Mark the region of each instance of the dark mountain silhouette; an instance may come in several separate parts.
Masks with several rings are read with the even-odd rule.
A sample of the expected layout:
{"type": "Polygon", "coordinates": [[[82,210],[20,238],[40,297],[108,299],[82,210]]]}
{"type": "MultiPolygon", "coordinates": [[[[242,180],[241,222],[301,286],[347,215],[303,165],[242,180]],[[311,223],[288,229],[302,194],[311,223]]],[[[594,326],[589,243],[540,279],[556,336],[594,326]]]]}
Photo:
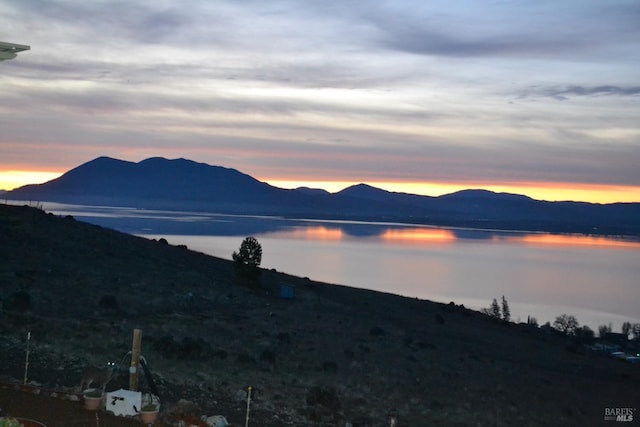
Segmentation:
{"type": "Polygon", "coordinates": [[[88,205],[119,206],[148,209],[188,210],[240,214],[278,215],[297,218],[342,219],[376,221],[391,221],[446,226],[597,234],[640,235],[640,203],[595,204],[579,202],[550,202],[537,200],[521,195],[473,189],[435,197],[387,191],[364,184],[354,185],[334,194],[304,187],[293,190],[277,188],[236,170],[182,159],[150,158],[137,163],[105,157],[100,157],[75,168],[56,179],[43,184],[25,186],[6,193],[2,196],[7,199],[69,203],[88,205]]]}
{"type": "Polygon", "coordinates": [[[482,189],[468,189],[441,196],[443,198],[453,200],[476,200],[486,198],[492,198],[496,200],[502,200],[527,201],[534,200],[529,197],[522,195],[507,193],[497,193],[482,189]]]}
{"type": "Polygon", "coordinates": [[[327,191],[323,189],[312,188],[306,187],[298,187],[297,189],[296,187],[296,191],[303,194],[316,195],[328,195],[331,194],[327,191]]]}

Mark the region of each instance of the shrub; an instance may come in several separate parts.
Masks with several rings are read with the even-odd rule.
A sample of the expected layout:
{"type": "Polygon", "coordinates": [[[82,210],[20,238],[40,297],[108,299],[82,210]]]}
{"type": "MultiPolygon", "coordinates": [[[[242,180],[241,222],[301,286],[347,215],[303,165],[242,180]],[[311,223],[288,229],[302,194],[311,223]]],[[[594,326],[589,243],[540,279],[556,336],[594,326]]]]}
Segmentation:
{"type": "Polygon", "coordinates": [[[291,340],[290,335],[289,333],[281,332],[282,333],[278,333],[276,338],[280,344],[290,344],[291,340]]]}
{"type": "Polygon", "coordinates": [[[170,335],[166,334],[157,339],[150,338],[152,349],[164,357],[169,358],[192,360],[207,360],[213,355],[218,357],[220,356],[214,353],[210,344],[201,338],[184,337],[180,342],[176,340],[170,335]]]}
{"type": "Polygon", "coordinates": [[[323,415],[334,415],[338,414],[341,408],[341,404],[336,391],[332,388],[313,387],[307,394],[306,399],[307,406],[309,410],[309,418],[313,421],[319,421],[323,418],[323,415]]]}
{"type": "Polygon", "coordinates": [[[115,296],[113,295],[103,295],[100,299],[98,303],[98,307],[103,310],[108,311],[118,311],[119,309],[119,305],[115,296]]]}
{"type": "Polygon", "coordinates": [[[12,293],[9,297],[5,303],[3,303],[3,308],[10,311],[20,312],[24,312],[28,311],[32,308],[31,299],[31,295],[25,290],[19,290],[12,293]]]}
{"type": "Polygon", "coordinates": [[[264,349],[266,350],[263,350],[260,356],[260,361],[265,362],[271,364],[275,364],[276,360],[276,356],[275,352],[269,349],[264,349]]]}
{"type": "Polygon", "coordinates": [[[180,358],[184,359],[203,360],[207,360],[213,350],[209,344],[201,338],[196,339],[189,337],[184,337],[180,343],[179,352],[180,358]]]}
{"type": "Polygon", "coordinates": [[[370,335],[374,336],[375,337],[380,337],[385,335],[385,333],[383,329],[378,326],[375,326],[370,329],[370,335]]]}
{"type": "Polygon", "coordinates": [[[238,353],[236,357],[236,362],[242,364],[255,364],[255,358],[250,355],[246,353],[238,353]]]}
{"type": "Polygon", "coordinates": [[[332,373],[337,373],[338,369],[338,365],[336,362],[330,361],[326,361],[322,363],[322,368],[321,368],[323,372],[332,373]]]}
{"type": "Polygon", "coordinates": [[[174,357],[178,352],[178,345],[175,341],[172,336],[166,334],[161,337],[157,339],[149,338],[152,342],[151,346],[153,350],[157,352],[164,357],[174,357]]]}
{"type": "Polygon", "coordinates": [[[212,355],[217,358],[223,360],[227,358],[228,354],[226,351],[221,349],[218,349],[213,351],[212,355]]]}

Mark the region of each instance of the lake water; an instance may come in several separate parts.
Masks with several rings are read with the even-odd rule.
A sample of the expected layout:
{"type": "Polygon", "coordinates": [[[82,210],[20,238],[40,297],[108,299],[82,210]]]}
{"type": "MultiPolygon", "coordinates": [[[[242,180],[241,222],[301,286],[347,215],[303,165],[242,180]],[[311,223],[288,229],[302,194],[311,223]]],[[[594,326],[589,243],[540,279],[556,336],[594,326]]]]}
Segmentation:
{"type": "Polygon", "coordinates": [[[493,298],[500,299],[503,294],[509,302],[513,321],[526,321],[528,316],[536,317],[540,325],[564,313],[575,315],[579,321],[597,331],[598,325],[611,323],[615,332],[619,332],[622,322],[640,323],[640,241],[587,236],[440,228],[398,224],[300,220],[267,217],[218,215],[205,213],[154,211],[124,208],[90,207],[43,203],[43,209],[61,215],[72,215],[78,219],[150,238],[165,238],[172,244],[184,244],[193,250],[228,259],[246,236],[254,235],[263,247],[263,267],[317,280],[443,302],[453,301],[475,309],[489,306],[493,298]]]}

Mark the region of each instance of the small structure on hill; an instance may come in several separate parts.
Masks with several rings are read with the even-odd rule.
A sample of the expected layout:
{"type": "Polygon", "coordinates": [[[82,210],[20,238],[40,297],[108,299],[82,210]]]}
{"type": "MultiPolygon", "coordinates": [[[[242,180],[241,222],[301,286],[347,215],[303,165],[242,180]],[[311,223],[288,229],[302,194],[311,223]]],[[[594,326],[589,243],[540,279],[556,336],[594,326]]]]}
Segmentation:
{"type": "Polygon", "coordinates": [[[294,299],[295,297],[295,287],[289,284],[281,283],[280,286],[280,294],[281,298],[286,299],[294,299]]]}
{"type": "Polygon", "coordinates": [[[603,341],[614,345],[625,346],[629,340],[628,339],[628,335],[626,334],[621,333],[607,332],[604,337],[603,341]]]}

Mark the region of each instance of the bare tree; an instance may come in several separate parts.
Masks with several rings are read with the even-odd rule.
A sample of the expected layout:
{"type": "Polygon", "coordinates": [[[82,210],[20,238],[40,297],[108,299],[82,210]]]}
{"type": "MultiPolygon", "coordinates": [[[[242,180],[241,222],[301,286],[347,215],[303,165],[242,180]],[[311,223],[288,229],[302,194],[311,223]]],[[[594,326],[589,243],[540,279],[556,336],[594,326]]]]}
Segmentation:
{"type": "Polygon", "coordinates": [[[598,328],[598,334],[600,338],[602,338],[606,336],[606,334],[612,331],[611,328],[611,324],[607,325],[599,325],[598,328]]]}
{"type": "Polygon", "coordinates": [[[556,318],[552,326],[559,331],[567,335],[575,335],[576,330],[579,326],[579,322],[577,321],[576,317],[572,315],[562,314],[556,318]]]}
{"type": "Polygon", "coordinates": [[[633,339],[637,341],[640,341],[640,323],[635,323],[631,325],[631,331],[633,335],[633,339]]]}
{"type": "Polygon", "coordinates": [[[628,339],[632,329],[632,324],[629,322],[624,322],[622,325],[622,331],[623,335],[626,335],[628,339]]]}

